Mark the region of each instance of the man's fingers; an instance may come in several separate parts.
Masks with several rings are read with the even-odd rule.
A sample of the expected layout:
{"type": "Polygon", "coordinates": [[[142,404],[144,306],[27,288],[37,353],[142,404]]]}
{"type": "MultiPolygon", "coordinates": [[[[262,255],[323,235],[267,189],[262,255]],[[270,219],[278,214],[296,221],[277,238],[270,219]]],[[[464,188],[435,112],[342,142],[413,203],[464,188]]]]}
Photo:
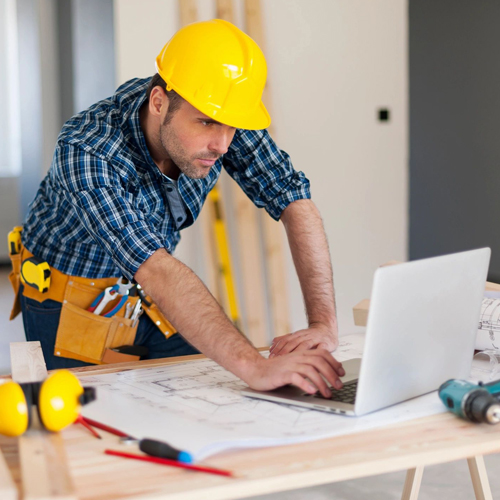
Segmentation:
{"type": "Polygon", "coordinates": [[[286,352],[290,352],[287,350],[287,345],[291,342],[293,341],[293,336],[291,335],[282,339],[270,349],[270,353],[274,356],[280,355],[286,352]]]}
{"type": "Polygon", "coordinates": [[[315,349],[313,348],[319,347],[315,344],[315,340],[306,340],[302,342],[294,349],[293,348],[293,352],[300,352],[315,349]]]}
{"type": "Polygon", "coordinates": [[[300,370],[301,375],[305,375],[318,389],[325,398],[330,398],[332,394],[330,390],[322,376],[318,372],[316,368],[310,365],[305,364],[300,366],[299,370],[300,370]]]}
{"type": "Polygon", "coordinates": [[[287,354],[294,351],[295,349],[305,341],[305,335],[301,335],[300,333],[296,333],[298,334],[291,335],[286,339],[282,340],[279,344],[273,351],[273,355],[277,356],[287,354]]]}
{"type": "Polygon", "coordinates": [[[296,373],[292,373],[288,383],[290,383],[310,394],[314,394],[317,390],[315,386],[311,383],[309,382],[302,376],[299,373],[295,372],[296,373]]]}
{"type": "Polygon", "coordinates": [[[330,352],[324,349],[317,348],[319,349],[305,351],[303,355],[311,356],[315,356],[326,360],[340,376],[345,376],[345,371],[343,368],[341,363],[332,356],[330,352]]]}
{"type": "Polygon", "coordinates": [[[287,338],[291,338],[291,334],[287,334],[279,337],[274,338],[272,344],[270,348],[270,352],[271,354],[275,354],[276,349],[281,346],[283,342],[286,342],[287,338]]]}
{"type": "Polygon", "coordinates": [[[313,366],[316,371],[320,373],[322,377],[328,381],[335,389],[341,389],[343,385],[340,379],[338,372],[334,370],[332,366],[324,359],[320,357],[314,357],[316,358],[306,357],[306,362],[313,366]]]}

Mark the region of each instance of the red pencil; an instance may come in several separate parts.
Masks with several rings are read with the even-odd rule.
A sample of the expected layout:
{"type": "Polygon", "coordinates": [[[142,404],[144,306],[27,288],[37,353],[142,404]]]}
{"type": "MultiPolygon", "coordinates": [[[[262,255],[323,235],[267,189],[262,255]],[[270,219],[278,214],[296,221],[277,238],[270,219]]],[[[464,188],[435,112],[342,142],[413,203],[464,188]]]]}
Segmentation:
{"type": "Polygon", "coordinates": [[[105,454],[116,456],[133,459],[160,464],[196,471],[231,477],[234,477],[232,472],[220,469],[186,464],[181,462],[149,456],[142,455],[106,449],[105,454]]]}
{"type": "Polygon", "coordinates": [[[80,414],[75,422],[75,423],[79,423],[89,430],[96,438],[101,439],[103,438],[93,429],[93,428],[86,420],[81,414],[80,414]]]}
{"type": "Polygon", "coordinates": [[[86,417],[82,415],[82,420],[94,427],[98,428],[105,431],[115,435],[119,437],[126,437],[124,438],[131,437],[129,435],[119,430],[96,421],[92,419],[86,417]]]}

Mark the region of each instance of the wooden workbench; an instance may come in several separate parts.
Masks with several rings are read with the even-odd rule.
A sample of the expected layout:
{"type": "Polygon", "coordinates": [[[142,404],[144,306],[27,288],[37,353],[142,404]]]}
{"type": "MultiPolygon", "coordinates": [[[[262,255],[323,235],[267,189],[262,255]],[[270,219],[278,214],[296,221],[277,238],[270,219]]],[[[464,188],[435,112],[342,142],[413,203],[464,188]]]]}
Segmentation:
{"type": "MultiPolygon", "coordinates": [[[[234,499],[311,486],[447,462],[500,451],[500,426],[478,425],[470,424],[449,413],[445,413],[366,432],[295,445],[228,452],[208,458],[207,464],[234,471],[239,477],[234,479],[198,473],[108,456],[103,453],[104,448],[118,449],[126,445],[119,445],[116,437],[102,432],[103,440],[94,439],[81,425],[74,425],[62,432],[71,471],[78,499],[84,500],[140,499],[149,498],[174,500],[187,499],[234,499]]],[[[174,363],[179,362],[179,358],[167,360],[155,360],[117,365],[74,369],[79,376],[174,363]]],[[[17,439],[0,437],[0,445],[16,483],[20,485],[19,461],[17,439]]]]}

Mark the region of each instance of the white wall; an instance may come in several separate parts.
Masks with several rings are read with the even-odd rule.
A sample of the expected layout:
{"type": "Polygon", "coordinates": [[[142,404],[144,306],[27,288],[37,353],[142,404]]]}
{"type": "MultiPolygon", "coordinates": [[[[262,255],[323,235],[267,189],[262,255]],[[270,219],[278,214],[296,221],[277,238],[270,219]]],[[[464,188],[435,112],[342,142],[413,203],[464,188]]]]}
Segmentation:
{"type": "MultiPolygon", "coordinates": [[[[323,216],[332,254],[341,335],[356,331],[352,319],[352,306],[370,294],[373,271],[379,264],[392,259],[406,260],[407,253],[408,89],[407,64],[408,53],[407,0],[275,0],[262,2],[267,40],[266,46],[276,142],[290,153],[296,168],[304,171],[311,181],[313,197],[323,216]],[[380,106],[391,110],[391,122],[379,123],[375,115],[380,106]]],[[[115,0],[115,24],[118,84],[135,76],[147,76],[154,73],[154,58],[178,27],[178,0],[115,0]]],[[[288,259],[292,328],[297,329],[305,325],[301,295],[292,264],[288,259]]],[[[195,247],[196,235],[194,229],[187,232],[177,254],[202,275],[195,247]]],[[[211,1],[203,0],[199,2],[200,19],[213,18],[215,9],[211,1]]],[[[241,19],[241,2],[238,2],[238,19],[241,19]]]]}

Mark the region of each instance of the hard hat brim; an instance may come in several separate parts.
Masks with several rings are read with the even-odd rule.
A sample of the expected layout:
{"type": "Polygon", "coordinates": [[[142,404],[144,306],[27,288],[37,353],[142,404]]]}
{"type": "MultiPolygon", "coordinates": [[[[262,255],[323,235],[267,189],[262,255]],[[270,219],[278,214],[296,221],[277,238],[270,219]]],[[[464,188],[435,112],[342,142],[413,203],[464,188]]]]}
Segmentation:
{"type": "Polygon", "coordinates": [[[202,109],[196,108],[200,111],[215,120],[223,124],[240,129],[251,130],[259,130],[268,128],[271,123],[271,118],[262,100],[253,114],[244,116],[235,116],[229,113],[222,112],[213,112],[208,114],[202,109]]]}
{"type": "Polygon", "coordinates": [[[263,102],[260,102],[254,113],[243,116],[206,106],[201,105],[195,102],[185,95],[182,90],[166,80],[164,75],[159,71],[160,76],[166,81],[168,87],[173,90],[196,109],[210,118],[228,126],[246,130],[259,130],[268,128],[271,123],[271,118],[263,102]]]}

